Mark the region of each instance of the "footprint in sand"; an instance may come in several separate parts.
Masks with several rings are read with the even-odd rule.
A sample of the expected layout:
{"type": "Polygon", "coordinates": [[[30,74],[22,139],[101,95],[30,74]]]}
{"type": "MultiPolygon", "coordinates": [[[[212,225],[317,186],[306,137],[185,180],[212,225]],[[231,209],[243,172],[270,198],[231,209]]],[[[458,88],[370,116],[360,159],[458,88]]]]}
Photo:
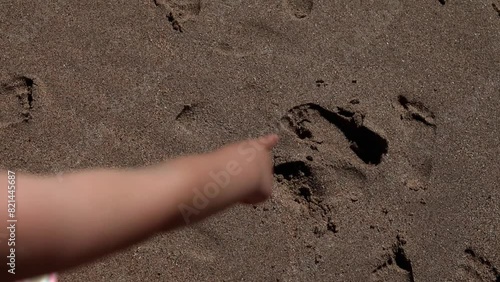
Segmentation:
{"type": "Polygon", "coordinates": [[[280,182],[287,181],[289,187],[292,187],[292,191],[294,191],[298,197],[297,201],[302,200],[309,202],[314,201],[314,197],[319,197],[319,201],[325,193],[324,188],[319,182],[309,163],[302,161],[290,161],[288,162],[284,162],[279,164],[274,167],[274,173],[277,175],[280,182]]]}
{"type": "Polygon", "coordinates": [[[194,104],[184,104],[178,113],[175,118],[175,123],[179,126],[177,127],[186,133],[190,135],[194,133],[192,132],[197,128],[196,123],[197,125],[197,114],[200,110],[200,104],[196,103],[192,103],[194,104]]]}
{"type": "Polygon", "coordinates": [[[500,282],[500,269],[493,265],[491,261],[479,254],[472,248],[468,248],[464,251],[466,258],[466,262],[461,265],[458,273],[458,277],[453,281],[463,281],[492,282],[500,282]]]}
{"type": "Polygon", "coordinates": [[[206,136],[204,137],[212,136],[214,130],[210,130],[215,123],[213,120],[214,116],[210,114],[212,110],[210,104],[204,101],[200,101],[188,104],[178,105],[176,111],[172,124],[181,134],[184,138],[184,142],[197,142],[192,136],[206,136]]]}
{"type": "Polygon", "coordinates": [[[200,0],[154,0],[155,5],[165,11],[167,19],[171,24],[173,29],[180,32],[183,32],[183,24],[188,21],[194,18],[200,14],[202,5],[200,0]]]}
{"type": "Polygon", "coordinates": [[[321,181],[319,176],[322,175],[321,167],[313,163],[309,158],[307,162],[301,161],[292,161],[282,162],[274,166],[274,171],[280,185],[287,187],[295,196],[295,202],[303,206],[308,210],[309,216],[315,219],[318,224],[314,229],[314,233],[319,237],[323,236],[327,232],[337,233],[338,229],[333,219],[333,214],[328,198],[326,186],[321,181]]]}
{"type": "Polygon", "coordinates": [[[436,134],[436,119],[435,115],[429,108],[419,101],[412,100],[404,96],[400,95],[397,102],[396,107],[399,111],[401,120],[406,123],[405,127],[406,131],[402,136],[406,135],[409,147],[405,156],[410,164],[412,173],[405,182],[406,186],[413,190],[425,189],[432,172],[433,148],[435,144],[436,134]]]}
{"type": "Polygon", "coordinates": [[[26,76],[20,76],[4,80],[0,84],[0,129],[24,122],[27,122],[32,119],[32,112],[36,105],[36,102],[40,94],[39,81],[34,78],[26,76]]]}
{"type": "Polygon", "coordinates": [[[305,18],[310,15],[311,12],[313,8],[313,0],[284,0],[284,4],[286,7],[289,13],[294,17],[298,19],[302,19],[305,18]]]}
{"type": "Polygon", "coordinates": [[[329,110],[317,104],[310,103],[297,106],[288,111],[288,114],[282,118],[282,123],[296,134],[298,138],[309,141],[313,145],[325,151],[329,151],[333,154],[337,153],[339,158],[347,157],[353,162],[358,159],[367,164],[376,165],[380,164],[384,156],[388,150],[388,144],[387,140],[369,126],[365,121],[363,114],[343,108],[337,107],[333,110],[329,110]]]}
{"type": "Polygon", "coordinates": [[[499,18],[500,16],[500,8],[494,3],[492,3],[492,7],[497,14],[499,18]]]}
{"type": "Polygon", "coordinates": [[[411,261],[407,256],[405,251],[404,246],[406,242],[398,236],[396,244],[393,245],[392,252],[388,254],[383,258],[383,262],[376,267],[372,272],[371,281],[392,281],[411,282],[415,282],[414,276],[413,269],[411,261]]]}
{"type": "Polygon", "coordinates": [[[365,173],[358,167],[368,165],[377,165],[382,161],[383,155],[387,153],[388,147],[386,139],[366,125],[362,114],[341,108],[330,110],[316,104],[309,103],[293,107],[281,120],[281,126],[300,140],[299,144],[305,145],[299,154],[305,155],[303,160],[297,159],[278,161],[275,167],[275,173],[279,182],[294,193],[296,202],[307,206],[312,216],[326,223],[323,230],[318,230],[314,232],[321,235],[328,230],[336,233],[338,230],[332,218],[332,207],[343,206],[357,202],[363,195],[367,181],[365,173]]]}
{"type": "Polygon", "coordinates": [[[365,174],[355,167],[344,165],[336,167],[326,167],[323,160],[315,161],[309,155],[306,161],[297,160],[281,162],[274,167],[274,172],[277,177],[279,182],[285,183],[296,196],[296,202],[333,203],[330,199],[338,199],[346,195],[351,202],[356,202],[363,193],[363,189],[367,179],[365,174]],[[334,181],[319,177],[319,175],[329,175],[333,173],[335,176],[334,181]]]}

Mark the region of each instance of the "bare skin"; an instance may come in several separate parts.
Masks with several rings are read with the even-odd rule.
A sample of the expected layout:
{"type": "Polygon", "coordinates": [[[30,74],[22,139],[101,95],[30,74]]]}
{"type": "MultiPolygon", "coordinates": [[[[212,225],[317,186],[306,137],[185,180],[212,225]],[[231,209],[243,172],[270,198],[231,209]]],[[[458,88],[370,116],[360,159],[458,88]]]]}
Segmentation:
{"type": "MultiPolygon", "coordinates": [[[[270,151],[278,141],[277,135],[269,135],[261,138],[233,144],[207,154],[184,157],[146,168],[125,170],[88,170],[56,176],[36,176],[16,173],[16,215],[18,221],[16,225],[16,275],[9,274],[5,268],[0,274],[0,281],[13,281],[46,273],[64,270],[93,260],[141,241],[155,234],[201,220],[238,202],[255,204],[270,198],[273,178],[270,151]]],[[[10,254],[5,235],[0,238],[0,254],[4,259],[10,254]]],[[[1,208],[0,219],[6,222],[8,216],[7,208],[1,208]]],[[[1,197],[7,200],[7,187],[1,189],[1,197]]],[[[0,171],[5,180],[7,172],[0,171]]]]}

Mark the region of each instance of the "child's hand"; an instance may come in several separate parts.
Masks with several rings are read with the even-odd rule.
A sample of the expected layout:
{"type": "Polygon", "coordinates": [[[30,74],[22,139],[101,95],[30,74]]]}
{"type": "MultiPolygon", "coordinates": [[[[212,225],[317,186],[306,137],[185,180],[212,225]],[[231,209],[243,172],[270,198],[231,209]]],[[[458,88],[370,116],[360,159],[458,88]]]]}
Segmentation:
{"type": "Polygon", "coordinates": [[[278,135],[269,135],[257,139],[249,140],[229,145],[209,154],[195,156],[174,160],[171,164],[179,177],[177,177],[188,181],[183,186],[187,187],[184,191],[183,201],[178,205],[185,223],[199,220],[217,211],[239,202],[254,204],[261,202],[270,197],[272,191],[273,173],[273,166],[270,151],[278,142],[278,135]]]}
{"type": "Polygon", "coordinates": [[[270,152],[278,141],[278,135],[268,135],[258,139],[246,141],[240,143],[229,145],[228,147],[221,150],[221,154],[226,154],[230,156],[240,155],[244,158],[239,160],[242,168],[241,175],[236,175],[236,177],[242,178],[235,181],[235,185],[239,185],[240,180],[246,182],[246,185],[242,185],[242,187],[235,187],[235,189],[243,189],[241,202],[251,204],[255,204],[263,201],[267,199],[271,196],[273,183],[273,164],[270,152]]]}
{"type": "MultiPolygon", "coordinates": [[[[135,243],[160,231],[170,230],[176,227],[200,220],[214,213],[239,202],[250,203],[258,203],[270,197],[273,178],[270,152],[279,139],[277,135],[269,135],[261,138],[233,144],[211,153],[177,159],[153,167],[121,170],[97,169],[67,173],[59,177],[39,176],[24,174],[17,175],[16,184],[19,188],[16,198],[24,207],[17,212],[17,219],[23,223],[16,228],[17,237],[24,245],[16,253],[16,259],[24,266],[16,275],[16,280],[73,267],[135,243]]],[[[0,248],[0,255],[7,256],[10,250],[0,248]]],[[[4,281],[11,277],[6,273],[0,275],[0,280],[4,281]]],[[[0,212],[0,217],[7,218],[6,209],[0,212]]]]}

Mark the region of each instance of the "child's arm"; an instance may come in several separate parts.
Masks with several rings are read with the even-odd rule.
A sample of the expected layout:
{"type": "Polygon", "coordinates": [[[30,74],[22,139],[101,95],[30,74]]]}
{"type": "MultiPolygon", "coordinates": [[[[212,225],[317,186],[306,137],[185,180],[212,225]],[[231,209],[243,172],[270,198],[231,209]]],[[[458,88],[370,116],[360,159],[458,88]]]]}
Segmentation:
{"type": "MultiPolygon", "coordinates": [[[[16,214],[18,221],[16,225],[16,275],[9,274],[6,270],[0,273],[0,281],[20,279],[75,266],[142,240],[160,231],[167,230],[185,223],[197,221],[238,201],[260,202],[269,196],[272,183],[272,166],[268,152],[277,141],[277,137],[272,135],[258,140],[232,145],[210,154],[179,159],[153,167],[133,170],[92,170],[68,174],[59,177],[39,177],[22,174],[16,175],[16,214]]],[[[0,253],[1,257],[6,258],[10,248],[5,240],[1,240],[0,253]]],[[[0,209],[1,219],[7,222],[7,205],[0,209]]],[[[7,201],[7,189],[2,189],[1,197],[7,201]]],[[[0,172],[1,177],[7,182],[7,172],[0,172]]]]}

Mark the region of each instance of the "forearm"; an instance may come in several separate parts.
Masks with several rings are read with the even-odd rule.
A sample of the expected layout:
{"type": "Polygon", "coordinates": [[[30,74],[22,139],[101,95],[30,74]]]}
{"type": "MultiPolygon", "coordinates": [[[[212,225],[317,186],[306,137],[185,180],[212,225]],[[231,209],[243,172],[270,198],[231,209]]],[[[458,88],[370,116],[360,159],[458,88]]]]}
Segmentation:
{"type": "MultiPolygon", "coordinates": [[[[278,136],[270,135],[266,137],[230,145],[212,153],[178,159],[152,167],[130,170],[91,170],[78,172],[56,177],[38,177],[22,174],[16,176],[16,217],[18,221],[16,225],[17,238],[16,243],[16,277],[10,276],[7,271],[0,272],[0,280],[17,279],[69,268],[102,256],[147,238],[157,232],[171,229],[184,224],[198,221],[237,202],[259,203],[270,196],[272,185],[272,164],[269,154],[270,149],[276,144],[278,136]]],[[[9,253],[7,242],[1,242],[0,255],[6,257],[9,253]]],[[[0,219],[7,220],[7,208],[0,209],[0,219]]],[[[8,193],[5,185],[0,196],[7,198],[8,193]]]]}
{"type": "Polygon", "coordinates": [[[93,170],[64,175],[60,177],[37,177],[21,174],[17,176],[17,228],[16,257],[19,265],[17,279],[24,275],[31,276],[39,271],[56,270],[73,266],[111,252],[144,239],[162,229],[169,217],[174,217],[177,212],[176,207],[183,197],[179,185],[175,181],[179,178],[166,172],[162,172],[158,169],[142,169],[138,170],[93,170]]]}

